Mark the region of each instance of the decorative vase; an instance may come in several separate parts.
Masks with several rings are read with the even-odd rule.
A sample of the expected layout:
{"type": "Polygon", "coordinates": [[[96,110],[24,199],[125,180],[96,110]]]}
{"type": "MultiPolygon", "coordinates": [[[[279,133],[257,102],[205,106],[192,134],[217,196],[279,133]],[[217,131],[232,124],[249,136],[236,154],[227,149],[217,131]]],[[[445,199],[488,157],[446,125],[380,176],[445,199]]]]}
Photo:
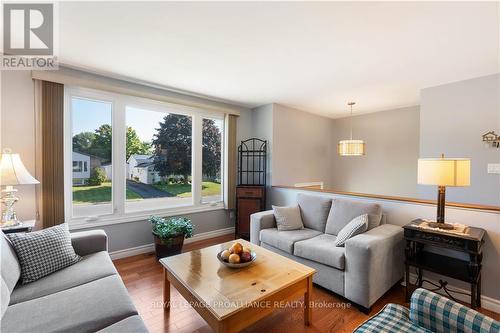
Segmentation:
{"type": "Polygon", "coordinates": [[[155,242],[155,248],[156,256],[157,260],[162,259],[161,258],[179,254],[181,253],[185,236],[184,234],[169,238],[161,238],[153,233],[154,238],[155,242]]]}

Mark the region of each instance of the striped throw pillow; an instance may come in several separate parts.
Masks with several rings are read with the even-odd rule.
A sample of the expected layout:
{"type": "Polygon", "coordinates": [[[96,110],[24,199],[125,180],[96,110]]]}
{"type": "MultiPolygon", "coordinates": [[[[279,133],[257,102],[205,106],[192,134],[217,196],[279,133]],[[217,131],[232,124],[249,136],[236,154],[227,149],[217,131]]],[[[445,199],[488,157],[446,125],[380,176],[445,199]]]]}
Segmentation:
{"type": "Polygon", "coordinates": [[[343,247],[345,243],[348,239],[353,237],[366,231],[368,228],[369,219],[368,214],[363,214],[353,219],[345,226],[339,232],[335,241],[335,246],[339,247],[343,247]]]}

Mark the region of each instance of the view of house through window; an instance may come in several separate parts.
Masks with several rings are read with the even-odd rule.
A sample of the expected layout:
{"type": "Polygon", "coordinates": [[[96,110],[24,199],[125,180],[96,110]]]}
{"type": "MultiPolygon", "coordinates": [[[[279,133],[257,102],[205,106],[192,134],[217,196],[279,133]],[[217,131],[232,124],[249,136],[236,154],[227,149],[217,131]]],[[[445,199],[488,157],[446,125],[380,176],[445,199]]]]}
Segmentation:
{"type": "Polygon", "coordinates": [[[126,154],[126,187],[128,192],[134,193],[134,197],[127,196],[126,211],[143,210],[148,208],[169,207],[192,205],[191,151],[192,147],[192,118],[189,116],[130,107],[126,107],[126,125],[127,129],[126,154]]]}
{"type": "Polygon", "coordinates": [[[222,175],[222,166],[223,120],[221,119],[212,119],[204,118],[203,121],[202,144],[202,175],[203,179],[202,184],[202,202],[217,202],[222,200],[222,189],[221,185],[222,175]]]}
{"type": "Polygon", "coordinates": [[[112,103],[80,98],[71,98],[72,138],[72,184],[73,216],[89,216],[91,212],[104,214],[112,212],[112,179],[111,175],[112,165],[112,103]]]}

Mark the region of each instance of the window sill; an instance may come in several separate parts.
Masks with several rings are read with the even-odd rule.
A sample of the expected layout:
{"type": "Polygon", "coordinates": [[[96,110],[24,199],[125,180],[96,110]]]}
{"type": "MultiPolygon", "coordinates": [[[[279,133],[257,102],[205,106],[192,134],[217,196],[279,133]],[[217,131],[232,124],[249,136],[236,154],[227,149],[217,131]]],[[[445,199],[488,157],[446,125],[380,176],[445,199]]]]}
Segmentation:
{"type": "Polygon", "coordinates": [[[78,218],[74,218],[68,221],[69,228],[71,231],[75,230],[92,228],[118,224],[128,223],[148,220],[153,215],[166,216],[164,217],[176,216],[184,214],[193,214],[212,211],[221,210],[225,209],[223,202],[212,204],[205,204],[197,206],[191,206],[181,207],[159,210],[152,210],[127,214],[120,216],[115,215],[101,216],[95,220],[89,221],[85,221],[86,217],[78,218]]]}

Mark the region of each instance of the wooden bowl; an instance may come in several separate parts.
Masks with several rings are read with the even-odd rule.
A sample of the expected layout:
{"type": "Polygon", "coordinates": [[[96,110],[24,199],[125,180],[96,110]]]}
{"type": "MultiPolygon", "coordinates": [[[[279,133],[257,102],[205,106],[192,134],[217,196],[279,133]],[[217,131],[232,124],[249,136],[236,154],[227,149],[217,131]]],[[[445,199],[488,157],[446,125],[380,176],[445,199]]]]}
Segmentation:
{"type": "Polygon", "coordinates": [[[221,254],[224,251],[222,251],[217,254],[217,256],[218,260],[225,266],[231,268],[241,268],[246,267],[252,264],[256,259],[256,253],[252,251],[251,254],[251,260],[247,262],[235,264],[227,262],[222,259],[221,254]]]}

